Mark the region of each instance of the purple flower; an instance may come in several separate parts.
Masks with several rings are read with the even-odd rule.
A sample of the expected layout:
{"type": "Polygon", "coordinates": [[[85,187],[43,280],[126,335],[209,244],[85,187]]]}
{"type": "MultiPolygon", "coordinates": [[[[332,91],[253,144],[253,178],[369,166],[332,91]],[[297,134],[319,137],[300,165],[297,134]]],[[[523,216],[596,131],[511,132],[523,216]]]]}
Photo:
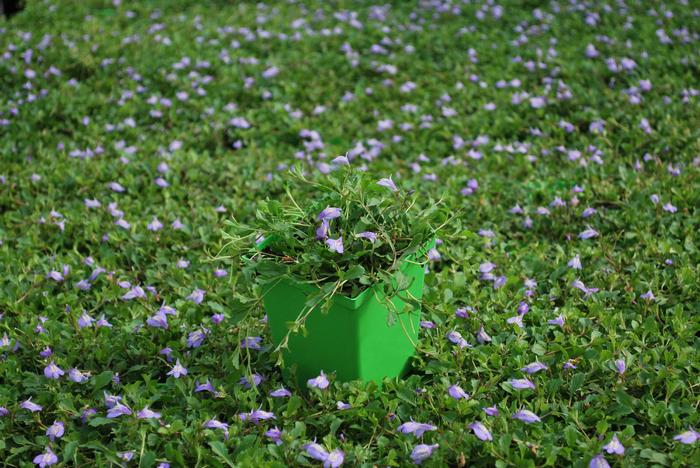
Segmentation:
{"type": "Polygon", "coordinates": [[[506,284],[507,278],[506,276],[499,276],[494,279],[493,286],[494,289],[498,289],[502,287],[506,284]]]}
{"type": "Polygon", "coordinates": [[[688,445],[693,444],[700,439],[700,432],[698,432],[693,429],[688,429],[690,430],[677,435],[672,439],[688,445]]]}
{"type": "Polygon", "coordinates": [[[80,329],[91,326],[94,321],[94,320],[87,312],[83,312],[79,318],[77,323],[80,329]]]}
{"type": "Polygon", "coordinates": [[[273,397],[278,398],[288,397],[292,396],[292,393],[288,390],[282,387],[278,389],[270,392],[269,395],[273,397]]]}
{"type": "Polygon", "coordinates": [[[578,237],[583,240],[590,239],[598,236],[599,234],[598,232],[591,228],[589,228],[579,233],[578,237]]]}
{"type": "Polygon", "coordinates": [[[336,449],[330,452],[324,461],[323,468],[338,468],[343,464],[344,460],[344,453],[340,449],[336,449]]]}
{"type": "Polygon", "coordinates": [[[212,393],[216,393],[215,389],[208,379],[202,384],[196,382],[196,384],[194,392],[196,393],[204,391],[208,391],[212,393]]]}
{"type": "Polygon", "coordinates": [[[253,423],[257,425],[262,420],[276,419],[274,413],[266,411],[259,409],[246,413],[240,413],[239,417],[243,422],[248,421],[253,423]]]}
{"type": "Polygon", "coordinates": [[[322,240],[327,239],[328,235],[329,228],[329,224],[327,220],[323,220],[319,226],[316,230],[316,239],[318,240],[322,240]]]}
{"type": "Polygon", "coordinates": [[[31,412],[36,412],[40,411],[44,408],[43,407],[39,405],[32,402],[30,398],[20,403],[20,407],[27,410],[31,412]]]}
{"type": "Polygon", "coordinates": [[[79,370],[76,368],[72,368],[68,370],[69,379],[72,381],[78,383],[83,383],[89,380],[89,373],[84,373],[79,370]]]}
{"type": "Polygon", "coordinates": [[[377,238],[377,234],[373,232],[369,231],[365,231],[358,234],[355,236],[357,237],[366,239],[373,243],[375,242],[377,238]]]}
{"type": "Polygon", "coordinates": [[[576,254],[567,264],[570,268],[579,270],[582,269],[582,265],[578,254],[576,254]]]}
{"type": "Polygon", "coordinates": [[[59,282],[63,281],[64,277],[63,276],[60,272],[53,270],[47,274],[47,278],[51,279],[57,282],[59,282]]]}
{"type": "Polygon", "coordinates": [[[384,178],[378,181],[377,184],[383,187],[385,187],[389,189],[393,192],[397,192],[398,190],[397,186],[395,184],[391,178],[392,177],[388,178],[384,178]]]}
{"type": "Polygon", "coordinates": [[[593,294],[599,291],[599,289],[597,288],[588,288],[581,280],[577,279],[571,283],[571,286],[582,291],[584,294],[584,298],[590,297],[593,294]]]}
{"type": "Polygon", "coordinates": [[[229,437],[229,430],[228,432],[229,427],[228,424],[219,421],[214,419],[210,419],[203,424],[203,427],[211,429],[219,429],[223,430],[225,438],[226,439],[230,438],[229,437]]]}
{"type": "Polygon", "coordinates": [[[278,428],[275,425],[275,427],[265,432],[265,436],[271,439],[276,445],[280,445],[283,443],[281,439],[283,432],[283,431],[278,428]]]}
{"type": "Polygon", "coordinates": [[[512,387],[512,388],[520,390],[523,389],[535,389],[535,385],[533,382],[526,378],[521,378],[523,379],[512,379],[508,380],[508,382],[512,387]]]}
{"type": "Polygon", "coordinates": [[[214,270],[214,276],[218,278],[223,277],[228,275],[227,270],[223,269],[218,269],[214,270]]]}
{"type": "Polygon", "coordinates": [[[261,348],[260,344],[262,340],[262,338],[258,336],[254,336],[256,337],[248,337],[244,338],[241,342],[241,348],[247,348],[255,350],[261,350],[261,348]]]}
{"type": "Polygon", "coordinates": [[[147,229],[153,232],[159,231],[163,228],[163,224],[160,222],[156,216],[154,216],[151,221],[147,226],[147,229]]]}
{"type": "MultiPolygon", "coordinates": [[[[53,352],[49,346],[47,346],[38,354],[43,358],[47,358],[54,354],[53,353],[53,352]]],[[[9,340],[8,343],[4,346],[9,346],[9,340]]]]}
{"type": "Polygon", "coordinates": [[[640,295],[640,298],[646,300],[651,301],[655,300],[655,297],[651,290],[648,290],[647,292],[640,295]]]}
{"type": "Polygon", "coordinates": [[[564,362],[563,369],[569,370],[571,369],[575,369],[577,368],[572,359],[568,359],[565,363],[564,362]]]}
{"type": "Polygon", "coordinates": [[[488,273],[492,271],[496,266],[494,263],[488,262],[486,262],[481,264],[480,263],[479,270],[481,273],[488,273]]]}
{"type": "Polygon", "coordinates": [[[329,248],[331,252],[336,252],[340,254],[344,253],[343,239],[342,236],[337,239],[326,239],[326,241],[325,241],[329,248]]]}
{"type": "Polygon", "coordinates": [[[470,348],[472,347],[462,336],[459,332],[455,331],[451,331],[453,332],[450,332],[446,335],[449,340],[450,341],[455,344],[456,344],[461,348],[469,347],[470,348]]]}
{"type": "Polygon", "coordinates": [[[589,463],[589,468],[610,468],[610,466],[606,459],[604,457],[602,453],[601,453],[592,458],[589,463]]]}
{"type": "Polygon", "coordinates": [[[439,444],[434,444],[430,445],[424,444],[419,444],[413,448],[411,455],[410,454],[412,461],[416,464],[420,464],[432,455],[433,451],[439,447],[439,444]]]}
{"type": "Polygon", "coordinates": [[[529,424],[536,422],[540,422],[542,420],[538,416],[529,410],[522,409],[517,412],[513,414],[512,418],[517,419],[526,423],[529,424]]]}
{"type": "Polygon", "coordinates": [[[90,289],[91,288],[91,284],[87,280],[83,279],[75,283],[75,288],[76,288],[82,291],[86,291],[90,289]]]}
{"type": "Polygon", "coordinates": [[[158,311],[158,312],[146,320],[147,325],[155,328],[168,329],[168,324],[167,317],[163,312],[158,311]]]}
{"type": "Polygon", "coordinates": [[[458,385],[453,385],[449,387],[448,392],[449,395],[456,400],[465,399],[469,399],[469,395],[458,385]]]}
{"type": "Polygon", "coordinates": [[[436,327],[436,326],[433,322],[429,321],[421,321],[420,323],[420,327],[423,328],[432,329],[436,327]]]}
{"type": "Polygon", "coordinates": [[[522,301],[518,304],[517,313],[520,315],[524,315],[529,312],[529,306],[526,302],[522,301]]]}
{"type": "Polygon", "coordinates": [[[482,326],[480,330],[477,334],[476,337],[477,337],[477,341],[481,344],[487,343],[492,341],[491,337],[487,334],[482,326]]]}
{"type": "Polygon", "coordinates": [[[523,322],[523,315],[519,315],[521,314],[509,318],[505,321],[509,324],[515,324],[519,327],[522,328],[524,327],[523,322]]]}
{"type": "Polygon", "coordinates": [[[217,314],[213,314],[210,319],[214,325],[218,325],[224,321],[225,317],[225,315],[220,313],[215,313],[217,314]]]}
{"type": "Polygon", "coordinates": [[[324,448],[324,447],[314,442],[310,443],[304,445],[303,447],[307,454],[311,457],[316,460],[325,462],[328,457],[328,452],[324,448]]]}
{"type": "Polygon", "coordinates": [[[626,362],[622,359],[618,359],[614,361],[614,364],[619,374],[624,374],[626,370],[626,362]]]}
{"type": "Polygon", "coordinates": [[[117,403],[109,409],[107,414],[107,418],[116,418],[123,415],[131,415],[132,411],[125,405],[121,403],[117,403]]]}
{"type": "Polygon", "coordinates": [[[47,428],[46,434],[52,442],[57,438],[59,438],[63,436],[65,430],[64,423],[60,421],[55,421],[52,425],[47,428]]]}
{"type": "Polygon", "coordinates": [[[423,423],[416,422],[412,420],[402,424],[398,427],[398,431],[399,431],[405,434],[412,434],[416,437],[420,437],[427,431],[432,431],[437,430],[437,426],[432,425],[423,423]]]}
{"type": "Polygon", "coordinates": [[[127,451],[123,452],[117,452],[117,456],[123,460],[128,462],[132,460],[135,455],[136,454],[132,451],[127,451]]]}
{"type": "Polygon", "coordinates": [[[6,407],[0,406],[0,417],[8,416],[9,412],[6,407]]]}
{"type": "Polygon", "coordinates": [[[45,447],[45,451],[37,456],[33,459],[33,463],[39,466],[39,468],[43,468],[58,463],[58,458],[55,454],[50,447],[45,447]]]}
{"type": "Polygon", "coordinates": [[[345,403],[341,401],[337,401],[336,406],[338,410],[346,410],[352,408],[352,405],[348,403],[345,403]]]}
{"type": "Polygon", "coordinates": [[[527,365],[520,369],[520,370],[529,374],[533,374],[539,371],[544,370],[549,368],[545,364],[538,362],[534,362],[527,365]]]}
{"type": "Polygon", "coordinates": [[[253,373],[250,378],[246,377],[247,376],[242,377],[239,379],[239,383],[245,387],[243,388],[250,388],[253,386],[257,387],[263,380],[262,376],[256,373],[253,373]]]}
{"type": "Polygon", "coordinates": [[[548,323],[550,325],[556,325],[562,327],[564,326],[564,322],[565,320],[563,316],[561,314],[554,319],[548,320],[547,324],[548,323]]]}
{"type": "Polygon", "coordinates": [[[56,365],[54,361],[51,361],[44,369],[44,374],[47,378],[52,379],[58,379],[66,373],[56,365]]]}
{"type": "Polygon", "coordinates": [[[188,374],[188,373],[187,369],[183,366],[181,364],[179,360],[177,358],[176,363],[173,367],[167,374],[172,376],[177,379],[188,374]]]}
{"type": "Polygon", "coordinates": [[[140,419],[160,419],[162,414],[151,410],[147,406],[140,410],[137,414],[137,418],[140,419]]]}
{"type": "Polygon", "coordinates": [[[613,434],[612,438],[609,443],[603,446],[603,449],[609,454],[613,454],[624,455],[625,447],[621,443],[618,438],[616,434],[613,434]]]}
{"type": "Polygon", "coordinates": [[[122,300],[126,301],[138,298],[142,298],[147,296],[144,290],[139,286],[134,286],[134,287],[127,292],[127,293],[122,296],[122,300]]]}
{"type": "Polygon", "coordinates": [[[186,299],[196,304],[200,304],[203,300],[206,292],[203,290],[199,289],[195,289],[186,299]]]}
{"type": "Polygon", "coordinates": [[[343,211],[339,208],[333,207],[327,207],[320,212],[317,217],[317,221],[328,221],[340,217],[343,211]]]}
{"type": "Polygon", "coordinates": [[[307,385],[312,388],[326,389],[329,385],[329,381],[323,371],[321,369],[320,375],[314,378],[307,381],[307,385]]]}
{"type": "Polygon", "coordinates": [[[190,333],[189,334],[187,340],[187,346],[191,348],[197,348],[201,346],[209,331],[209,330],[205,328],[200,330],[196,330],[190,333]]]}
{"type": "Polygon", "coordinates": [[[492,417],[500,415],[499,414],[499,412],[496,406],[494,405],[495,406],[487,407],[483,408],[483,410],[488,416],[492,416],[492,417]]]}
{"type": "Polygon", "coordinates": [[[468,425],[468,426],[480,440],[485,441],[490,441],[494,439],[488,429],[480,422],[474,422],[468,425]]]}

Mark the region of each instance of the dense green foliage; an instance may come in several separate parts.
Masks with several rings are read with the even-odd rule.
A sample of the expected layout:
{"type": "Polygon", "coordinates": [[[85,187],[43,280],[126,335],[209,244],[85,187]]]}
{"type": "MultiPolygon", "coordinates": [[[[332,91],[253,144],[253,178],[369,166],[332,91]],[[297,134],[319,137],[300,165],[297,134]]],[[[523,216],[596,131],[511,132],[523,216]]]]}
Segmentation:
{"type": "Polygon", "coordinates": [[[698,376],[700,371],[700,99],[699,12],[694,2],[507,2],[408,1],[376,6],[364,1],[230,2],[149,1],[130,2],[30,0],[25,11],[0,25],[0,459],[5,466],[31,466],[36,456],[51,449],[61,466],[157,466],[318,466],[306,445],[315,439],[327,451],[342,450],[346,466],[406,466],[417,443],[434,447],[424,466],[585,466],[601,452],[613,466],[699,466],[700,446],[687,431],[700,429],[698,376]],[[231,218],[254,226],[262,200],[289,200],[284,187],[304,209],[318,202],[315,192],[292,178],[287,168],[301,162],[309,179],[322,184],[336,168],[330,161],[346,153],[352,169],[376,180],[390,177],[402,191],[414,191],[419,209],[442,197],[441,209],[457,215],[459,238],[444,238],[431,258],[423,303],[425,326],[411,374],[382,384],[334,382],[326,390],[297,388],[282,380],[259,301],[253,298],[239,258],[216,259],[226,241],[222,234],[231,218]],[[437,427],[417,438],[398,429],[411,419],[437,427]],[[623,456],[603,451],[615,433],[626,449],[623,456]],[[512,418],[520,408],[534,412],[542,420],[531,424],[512,418]],[[483,442],[468,425],[481,421],[494,438],[483,442]],[[530,375],[520,369],[537,361],[548,367],[530,375]],[[470,397],[455,399],[453,385],[459,385],[470,397]],[[268,431],[275,426],[282,430],[280,445],[268,431]],[[290,397],[269,396],[284,384],[290,397]],[[514,389],[526,376],[535,388],[514,389]],[[27,399],[43,408],[31,413],[27,399]]]}

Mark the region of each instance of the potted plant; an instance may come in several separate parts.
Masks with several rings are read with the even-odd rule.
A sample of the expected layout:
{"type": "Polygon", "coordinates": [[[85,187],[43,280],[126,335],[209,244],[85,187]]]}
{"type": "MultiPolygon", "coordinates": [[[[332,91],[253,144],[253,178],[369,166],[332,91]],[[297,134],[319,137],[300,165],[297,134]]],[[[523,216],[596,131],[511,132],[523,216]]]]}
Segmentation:
{"type": "Polygon", "coordinates": [[[253,226],[232,219],[225,235],[227,252],[244,258],[243,274],[254,284],[259,285],[274,345],[283,352],[285,365],[295,368],[299,383],[318,375],[322,371],[344,381],[357,379],[378,381],[385,377],[400,376],[417,346],[427,252],[434,247],[437,228],[435,222],[441,218],[440,204],[424,199],[419,207],[419,194],[402,190],[389,178],[378,181],[362,172],[344,168],[319,181],[309,180],[298,169],[290,172],[300,185],[307,188],[304,203],[298,202],[287,187],[288,201],[267,200],[259,204],[253,226]]]}

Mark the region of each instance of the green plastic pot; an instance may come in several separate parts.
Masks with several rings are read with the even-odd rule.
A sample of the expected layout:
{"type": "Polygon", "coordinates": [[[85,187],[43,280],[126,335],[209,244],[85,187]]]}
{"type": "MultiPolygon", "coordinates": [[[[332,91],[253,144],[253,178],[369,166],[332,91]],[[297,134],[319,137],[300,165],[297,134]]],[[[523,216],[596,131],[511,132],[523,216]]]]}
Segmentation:
{"type": "MultiPolygon", "coordinates": [[[[416,254],[403,260],[398,269],[411,280],[407,292],[400,292],[392,298],[394,323],[389,326],[388,315],[390,311],[386,296],[377,285],[368,288],[355,297],[336,295],[332,298],[328,313],[322,312],[318,306],[305,320],[306,334],[292,333],[284,350],[285,374],[289,375],[290,368],[295,369],[297,382],[301,385],[323,372],[327,374],[334,373],[337,381],[363,380],[379,382],[386,377],[392,378],[402,375],[418,344],[421,310],[408,305],[402,298],[413,297],[420,301],[423,291],[427,251],[434,246],[434,239],[416,254]]],[[[263,284],[263,300],[273,343],[277,347],[289,332],[289,324],[307,310],[305,304],[309,295],[318,290],[316,286],[286,277],[279,277],[263,284]]],[[[257,247],[262,250],[271,244],[268,238],[257,247]]]]}

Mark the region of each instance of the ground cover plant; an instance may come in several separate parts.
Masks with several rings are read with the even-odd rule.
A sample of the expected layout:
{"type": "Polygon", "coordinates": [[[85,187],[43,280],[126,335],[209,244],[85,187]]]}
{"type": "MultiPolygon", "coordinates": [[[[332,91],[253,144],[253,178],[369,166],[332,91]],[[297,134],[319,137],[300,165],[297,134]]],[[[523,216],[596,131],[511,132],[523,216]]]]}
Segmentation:
{"type": "Polygon", "coordinates": [[[0,459],[5,466],[404,466],[419,462],[425,466],[690,466],[699,464],[700,281],[699,8],[693,1],[529,2],[458,1],[352,2],[61,1],[28,1],[25,10],[0,26],[0,459]],[[314,193],[288,172],[296,163],[309,179],[321,183],[341,169],[362,172],[417,194],[418,209],[440,199],[459,225],[457,238],[440,238],[428,264],[420,346],[409,375],[382,383],[341,383],[328,373],[299,388],[282,379],[261,308],[239,259],[219,257],[230,219],[253,224],[261,201],[293,198],[303,207],[314,202],[314,193]]]}

